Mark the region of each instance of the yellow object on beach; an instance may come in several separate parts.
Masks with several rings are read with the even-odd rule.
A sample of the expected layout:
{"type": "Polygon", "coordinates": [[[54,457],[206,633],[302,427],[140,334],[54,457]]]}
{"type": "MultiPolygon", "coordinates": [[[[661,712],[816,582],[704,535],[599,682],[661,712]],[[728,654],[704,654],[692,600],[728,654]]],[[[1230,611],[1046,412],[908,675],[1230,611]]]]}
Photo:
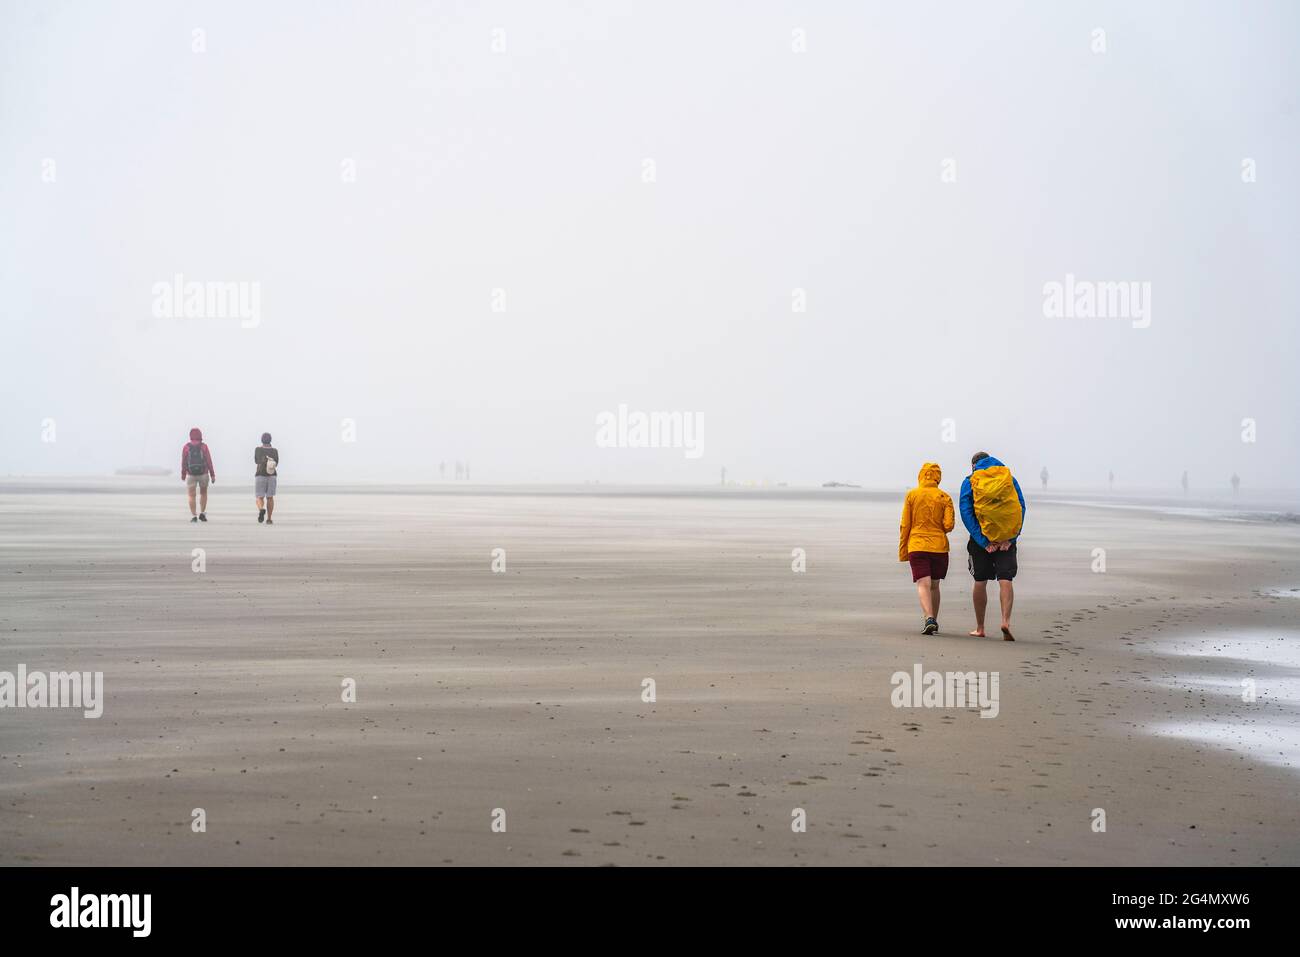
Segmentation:
{"type": "Polygon", "coordinates": [[[918,485],[909,492],[905,500],[900,524],[899,561],[907,561],[910,552],[945,553],[949,550],[947,535],[954,528],[954,509],[951,497],[937,486],[943,476],[939,464],[927,462],[922,467],[918,476],[918,485]]]}
{"type": "Polygon", "coordinates": [[[970,481],[975,515],[985,536],[992,542],[1007,541],[1017,536],[1021,530],[1023,515],[1010,469],[1002,465],[976,470],[971,474],[970,481]]]}

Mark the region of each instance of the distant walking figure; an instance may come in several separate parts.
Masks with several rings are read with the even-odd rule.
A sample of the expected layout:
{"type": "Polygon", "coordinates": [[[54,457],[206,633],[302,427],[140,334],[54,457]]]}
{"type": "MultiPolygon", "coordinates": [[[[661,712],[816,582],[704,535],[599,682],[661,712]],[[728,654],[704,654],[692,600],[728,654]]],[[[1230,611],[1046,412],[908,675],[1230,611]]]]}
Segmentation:
{"type": "Polygon", "coordinates": [[[182,449],[181,464],[181,478],[186,482],[189,508],[192,515],[191,522],[207,521],[206,514],[209,481],[215,482],[215,473],[210,451],[207,445],[203,442],[201,430],[193,427],[189,432],[190,440],[182,449]],[[198,505],[196,509],[196,488],[198,493],[198,505]]]}
{"type": "Polygon", "coordinates": [[[1049,474],[1045,465],[1040,472],[1040,477],[1043,489],[1046,490],[1048,484],[1049,474]]]}
{"type": "Polygon", "coordinates": [[[259,523],[273,524],[272,518],[277,485],[279,452],[271,445],[272,435],[268,432],[261,435],[261,445],[254,450],[255,474],[255,492],[259,523]]]}
{"type": "Polygon", "coordinates": [[[977,628],[968,634],[977,637],[985,637],[984,623],[987,600],[987,580],[998,580],[1001,615],[1001,630],[1004,640],[1014,641],[1010,626],[1014,597],[1013,580],[1017,572],[1017,539],[1022,530],[1025,514],[1025,502],[1018,482],[1004,464],[982,451],[972,456],[972,474],[963,481],[960,494],[960,510],[963,523],[970,534],[968,545],[968,567],[974,579],[972,596],[977,628]]]}
{"type": "Polygon", "coordinates": [[[1238,493],[1241,480],[1239,476],[1235,472],[1230,479],[1234,495],[1238,493]]]}
{"type": "Polygon", "coordinates": [[[946,575],[949,558],[949,545],[947,535],[954,527],[954,507],[950,496],[938,487],[942,477],[940,465],[926,462],[918,474],[918,485],[906,495],[900,524],[899,561],[909,562],[924,617],[922,633],[928,635],[936,634],[939,627],[937,619],[940,603],[940,582],[946,575]]]}
{"type": "Polygon", "coordinates": [[[1115,476],[1114,472],[1110,471],[1108,476],[1109,488],[1112,492],[1113,490],[1115,476]]]}
{"type": "Polygon", "coordinates": [[[1188,493],[1189,487],[1189,476],[1187,471],[1185,470],[1182,475],[1181,480],[1181,485],[1185,495],[1188,493]]]}

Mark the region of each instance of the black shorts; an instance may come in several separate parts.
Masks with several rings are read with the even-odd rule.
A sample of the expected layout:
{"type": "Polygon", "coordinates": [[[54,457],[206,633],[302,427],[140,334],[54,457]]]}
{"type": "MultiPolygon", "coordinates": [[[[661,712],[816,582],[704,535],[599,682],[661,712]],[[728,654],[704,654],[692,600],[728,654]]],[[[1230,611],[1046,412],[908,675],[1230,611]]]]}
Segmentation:
{"type": "Polygon", "coordinates": [[[1008,550],[990,553],[980,547],[971,538],[968,542],[968,569],[976,581],[983,582],[991,579],[1010,581],[1015,578],[1017,571],[1017,545],[1014,541],[1008,550]]]}

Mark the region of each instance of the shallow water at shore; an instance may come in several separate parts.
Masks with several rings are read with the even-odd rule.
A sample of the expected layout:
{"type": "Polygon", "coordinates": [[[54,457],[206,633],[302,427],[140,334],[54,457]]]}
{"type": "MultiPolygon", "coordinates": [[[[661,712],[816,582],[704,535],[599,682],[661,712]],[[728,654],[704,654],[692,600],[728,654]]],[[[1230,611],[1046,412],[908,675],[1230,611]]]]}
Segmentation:
{"type": "Polygon", "coordinates": [[[1175,639],[1168,643],[1164,653],[1176,658],[1201,658],[1204,664],[1219,665],[1211,672],[1180,672],[1177,680],[1161,683],[1167,687],[1212,697],[1219,702],[1224,713],[1201,720],[1156,723],[1152,729],[1156,734],[1206,743],[1290,770],[1300,771],[1300,635],[1275,631],[1245,631],[1175,639]]]}

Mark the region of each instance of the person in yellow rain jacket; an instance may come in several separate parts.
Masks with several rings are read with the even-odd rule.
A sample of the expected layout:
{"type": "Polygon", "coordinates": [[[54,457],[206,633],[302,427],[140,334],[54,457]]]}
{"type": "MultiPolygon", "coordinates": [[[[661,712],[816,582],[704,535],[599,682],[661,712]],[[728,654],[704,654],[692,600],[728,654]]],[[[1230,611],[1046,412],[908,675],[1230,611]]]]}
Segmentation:
{"type": "Polygon", "coordinates": [[[918,476],[918,486],[910,491],[905,498],[900,526],[899,561],[909,562],[924,616],[923,634],[932,635],[938,631],[937,617],[940,604],[940,582],[947,574],[949,548],[947,534],[953,530],[955,521],[953,502],[949,495],[938,487],[942,477],[940,466],[935,463],[924,463],[918,476]]]}

